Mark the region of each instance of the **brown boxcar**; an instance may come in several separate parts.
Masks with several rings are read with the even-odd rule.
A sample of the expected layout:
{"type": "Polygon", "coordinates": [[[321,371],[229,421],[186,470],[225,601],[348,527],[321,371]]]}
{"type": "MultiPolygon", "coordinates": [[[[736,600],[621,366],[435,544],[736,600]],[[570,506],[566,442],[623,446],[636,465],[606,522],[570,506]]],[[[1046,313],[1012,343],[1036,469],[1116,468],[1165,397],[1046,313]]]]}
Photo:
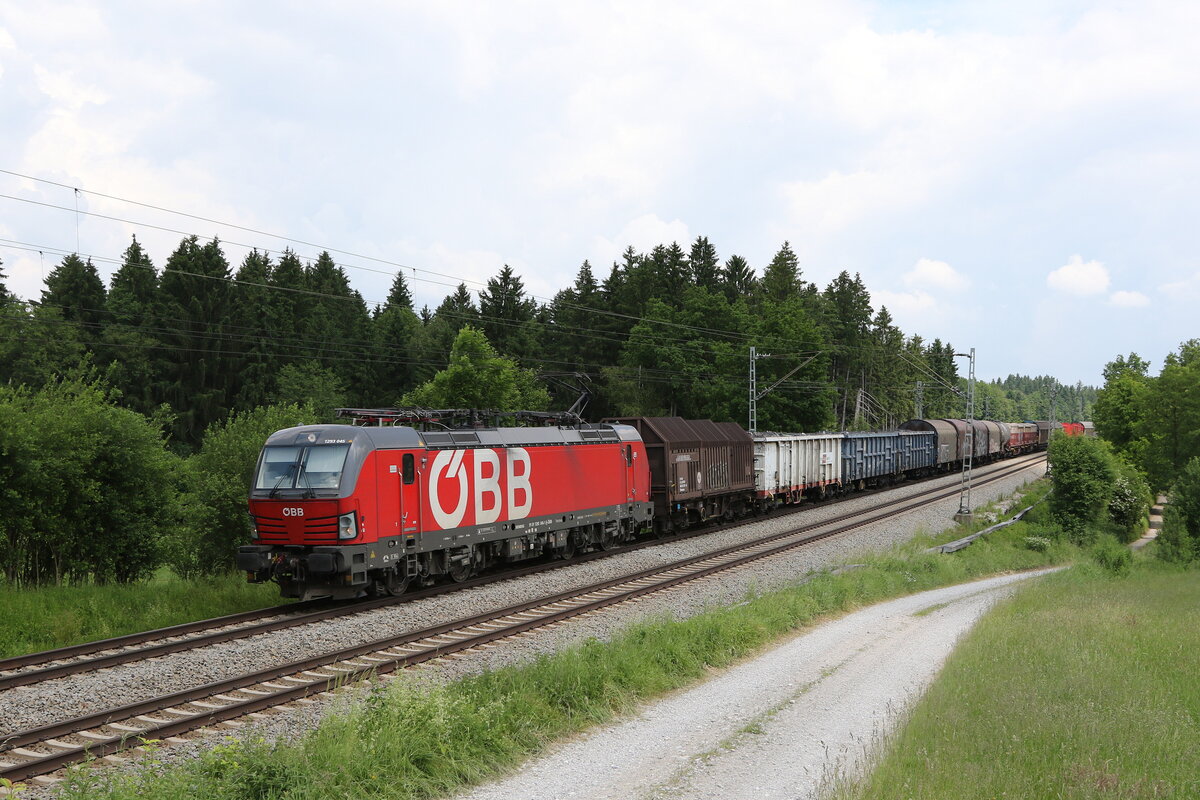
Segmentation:
{"type": "Polygon", "coordinates": [[[1051,422],[1044,420],[1034,422],[1037,427],[1038,435],[1038,446],[1043,448],[1048,445],[1051,432],[1051,422]]]}
{"type": "Polygon", "coordinates": [[[678,529],[717,516],[731,516],[747,509],[754,501],[753,466],[753,442],[750,436],[733,423],[720,424],[705,420],[688,421],[678,417],[634,417],[605,420],[632,426],[639,432],[645,444],[650,469],[652,498],[655,506],[655,525],[664,530],[678,529]]]}
{"type": "Polygon", "coordinates": [[[999,423],[991,420],[979,420],[986,431],[986,442],[982,452],[986,457],[991,458],[998,457],[1001,452],[1003,444],[1007,439],[1002,430],[999,423]]]}

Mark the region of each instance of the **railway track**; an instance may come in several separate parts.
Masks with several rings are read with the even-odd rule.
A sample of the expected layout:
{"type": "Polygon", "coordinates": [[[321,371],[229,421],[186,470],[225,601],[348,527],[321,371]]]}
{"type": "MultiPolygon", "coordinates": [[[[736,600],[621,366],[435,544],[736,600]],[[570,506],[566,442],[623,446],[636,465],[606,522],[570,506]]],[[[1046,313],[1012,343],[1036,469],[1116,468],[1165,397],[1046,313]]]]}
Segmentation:
{"type": "MultiPolygon", "coordinates": [[[[567,561],[541,562],[487,574],[454,584],[442,584],[408,592],[400,596],[347,603],[316,600],[272,607],[18,656],[0,660],[0,691],[207,646],[370,611],[396,604],[410,602],[442,594],[583,563],[613,554],[609,551],[584,554],[567,561]]],[[[704,535],[762,521],[760,516],[684,532],[664,539],[639,541],[616,549],[621,553],[704,535]]],[[[811,504],[801,504],[776,514],[801,513],[811,508],[811,504]]],[[[842,499],[864,496],[857,493],[842,499]]]]}
{"type": "MultiPolygon", "coordinates": [[[[957,495],[958,487],[939,487],[921,492],[883,506],[851,513],[629,575],[463,619],[337,651],[35,729],[15,732],[0,739],[0,777],[15,781],[52,773],[68,765],[89,759],[123,760],[115,753],[149,739],[173,742],[184,734],[218,724],[240,728],[239,718],[273,708],[314,702],[309,696],[367,679],[551,625],[691,581],[699,580],[957,495]]],[[[977,486],[1000,480],[1039,463],[1044,455],[1010,463],[976,481],[977,486]]]]}

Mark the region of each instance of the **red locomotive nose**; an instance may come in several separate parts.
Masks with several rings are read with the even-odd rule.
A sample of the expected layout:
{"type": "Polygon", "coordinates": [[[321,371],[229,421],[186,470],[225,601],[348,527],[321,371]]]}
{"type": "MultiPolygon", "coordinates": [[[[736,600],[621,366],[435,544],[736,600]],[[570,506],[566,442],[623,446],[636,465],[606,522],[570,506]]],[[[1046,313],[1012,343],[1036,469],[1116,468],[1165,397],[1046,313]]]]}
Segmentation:
{"type": "Polygon", "coordinates": [[[336,500],[279,500],[251,499],[250,505],[259,541],[263,544],[336,544],[338,540],[338,527],[339,505],[336,500]]]}

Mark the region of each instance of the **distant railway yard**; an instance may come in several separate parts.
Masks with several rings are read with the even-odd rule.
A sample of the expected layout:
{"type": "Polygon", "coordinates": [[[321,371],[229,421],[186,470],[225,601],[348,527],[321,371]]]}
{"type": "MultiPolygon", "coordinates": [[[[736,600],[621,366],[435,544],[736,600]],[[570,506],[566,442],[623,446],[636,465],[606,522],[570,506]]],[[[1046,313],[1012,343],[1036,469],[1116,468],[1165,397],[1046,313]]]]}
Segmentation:
{"type": "MultiPolygon", "coordinates": [[[[288,737],[308,729],[329,705],[327,689],[422,664],[405,680],[439,681],[509,663],[519,663],[591,637],[604,638],[633,621],[664,613],[685,617],[715,605],[740,602],[748,593],[785,585],[810,572],[846,564],[854,556],[944,528],[959,499],[959,475],[900,485],[888,491],[851,496],[841,502],[799,506],[800,512],[759,518],[676,540],[643,543],[609,553],[597,552],[568,565],[558,561],[385,599],[332,607],[284,607],[212,622],[212,631],[202,624],[106,643],[106,650],[81,653],[67,651],[0,662],[0,767],[5,778],[52,785],[64,765],[89,758],[133,768],[145,741],[155,740],[155,759],[180,759],[233,731],[288,737]]],[[[975,484],[978,503],[1005,496],[1044,471],[1045,457],[1037,453],[978,469],[975,484]]]]}

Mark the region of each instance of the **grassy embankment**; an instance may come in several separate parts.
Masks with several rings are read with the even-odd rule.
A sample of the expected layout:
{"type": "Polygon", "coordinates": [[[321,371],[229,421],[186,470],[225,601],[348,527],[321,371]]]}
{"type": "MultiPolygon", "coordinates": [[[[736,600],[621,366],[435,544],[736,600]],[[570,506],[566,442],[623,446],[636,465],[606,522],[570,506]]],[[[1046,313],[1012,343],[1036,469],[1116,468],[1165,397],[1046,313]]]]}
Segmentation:
{"type": "Polygon", "coordinates": [[[941,675],[888,746],[879,766],[858,786],[842,787],[839,800],[1001,798],[1197,798],[1200,790],[1200,570],[1184,571],[1140,558],[1129,576],[1115,577],[1087,563],[1027,586],[1012,600],[992,611],[959,646],[941,675]]]}
{"type": "MultiPolygon", "coordinates": [[[[932,542],[928,536],[884,556],[863,557],[864,567],[836,575],[822,574],[794,588],[757,595],[736,606],[716,609],[688,620],[660,619],[636,626],[610,642],[592,642],[529,664],[466,678],[443,687],[416,691],[401,680],[325,721],[296,744],[229,741],[194,762],[150,772],[120,776],[108,770],[78,770],[62,797],[153,800],[186,796],[213,798],[417,798],[442,796],[458,788],[502,774],[558,738],[608,720],[646,700],[703,679],[708,672],[749,656],[822,617],[899,595],[1006,571],[1064,562],[1079,552],[1059,542],[1040,552],[1025,547],[1025,537],[1038,531],[1036,524],[1019,523],[953,555],[927,555],[920,550],[932,542]]],[[[961,530],[938,537],[942,542],[963,534],[961,530]]]]}
{"type": "Polygon", "coordinates": [[[210,579],[184,581],[163,568],[153,579],[128,585],[57,586],[25,589],[0,586],[0,657],[7,657],[158,628],[282,603],[275,584],[249,585],[242,574],[210,579]]]}

